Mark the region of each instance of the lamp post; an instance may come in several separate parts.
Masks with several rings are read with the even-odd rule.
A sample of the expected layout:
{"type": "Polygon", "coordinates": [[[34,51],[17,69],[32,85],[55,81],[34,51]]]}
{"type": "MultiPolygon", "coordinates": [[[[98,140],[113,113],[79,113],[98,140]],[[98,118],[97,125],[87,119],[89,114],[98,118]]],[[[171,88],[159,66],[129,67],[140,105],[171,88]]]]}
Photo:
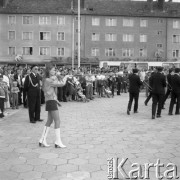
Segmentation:
{"type": "Polygon", "coordinates": [[[78,69],[80,66],[80,0],[78,0],[78,69]]]}

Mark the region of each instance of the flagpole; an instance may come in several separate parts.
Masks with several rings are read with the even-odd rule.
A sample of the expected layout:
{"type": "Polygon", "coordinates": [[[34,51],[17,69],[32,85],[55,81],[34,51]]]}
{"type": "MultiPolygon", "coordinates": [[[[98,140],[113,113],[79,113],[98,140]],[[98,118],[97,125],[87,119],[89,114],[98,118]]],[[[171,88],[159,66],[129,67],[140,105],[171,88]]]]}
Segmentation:
{"type": "Polygon", "coordinates": [[[78,69],[80,66],[80,0],[78,0],[78,69]]]}

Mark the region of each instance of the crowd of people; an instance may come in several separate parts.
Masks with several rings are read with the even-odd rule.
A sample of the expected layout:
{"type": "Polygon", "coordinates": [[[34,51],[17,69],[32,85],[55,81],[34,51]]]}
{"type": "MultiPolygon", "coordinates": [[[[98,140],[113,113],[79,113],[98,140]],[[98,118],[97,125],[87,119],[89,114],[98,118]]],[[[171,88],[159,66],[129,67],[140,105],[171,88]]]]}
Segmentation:
{"type": "MultiPolygon", "coordinates": [[[[137,92],[144,88],[147,98],[144,105],[147,105],[152,95],[152,88],[150,91],[150,87],[153,86],[150,82],[152,76],[158,69],[146,70],[137,70],[137,67],[131,71],[129,71],[125,68],[120,69],[116,68],[111,69],[109,68],[69,68],[64,66],[62,67],[55,67],[56,74],[52,78],[60,77],[61,79],[66,76],[67,80],[65,85],[56,89],[57,99],[61,106],[60,102],[77,101],[88,102],[92,100],[96,97],[100,98],[105,97],[109,98],[114,96],[116,91],[118,96],[122,93],[126,93],[129,91],[134,93],[134,90],[137,89],[136,94],[130,94],[130,99],[128,107],[128,114],[130,114],[131,107],[133,99],[135,100],[134,112],[137,112],[138,104],[137,105],[139,94],[137,97],[137,92]],[[138,81],[138,85],[136,88],[136,84],[132,84],[137,80],[131,80],[134,73],[139,77],[138,81]]],[[[1,112],[0,117],[4,117],[4,111],[9,108],[18,109],[20,105],[23,105],[25,109],[29,106],[34,108],[29,109],[30,122],[35,123],[37,119],[41,122],[40,115],[40,106],[45,103],[45,99],[44,92],[42,87],[43,81],[43,77],[45,72],[44,67],[40,67],[36,65],[24,67],[20,65],[21,66],[14,66],[6,65],[0,67],[0,104],[1,112]],[[38,80],[34,79],[33,73],[37,75],[38,80]],[[34,89],[38,88],[39,93],[35,93],[34,89]],[[34,118],[35,111],[39,112],[34,118]],[[37,104],[35,103],[35,99],[39,103],[37,104]],[[31,88],[33,89],[31,93],[31,88]]],[[[170,78],[168,77],[175,71],[172,69],[164,69],[163,71],[164,77],[167,77],[167,83],[171,86],[170,78]]],[[[167,89],[167,93],[162,102],[162,107],[170,93],[169,87],[167,89]]]]}

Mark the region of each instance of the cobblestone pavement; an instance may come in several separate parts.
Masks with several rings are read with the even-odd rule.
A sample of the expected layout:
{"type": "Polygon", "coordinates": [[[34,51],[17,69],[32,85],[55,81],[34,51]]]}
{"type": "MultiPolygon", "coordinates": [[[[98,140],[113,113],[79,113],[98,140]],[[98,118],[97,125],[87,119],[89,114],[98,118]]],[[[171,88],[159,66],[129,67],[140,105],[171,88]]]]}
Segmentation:
{"type": "MultiPolygon", "coordinates": [[[[130,116],[126,115],[126,111],[128,100],[128,94],[124,94],[110,98],[97,98],[89,103],[75,102],[62,103],[60,110],[61,122],[61,131],[63,142],[68,147],[64,149],[55,149],[54,146],[55,135],[53,127],[51,127],[47,141],[52,146],[49,148],[39,148],[38,141],[41,135],[45,121],[34,124],[29,124],[27,109],[21,109],[9,115],[0,121],[0,180],[30,180],[34,179],[39,180],[107,180],[107,158],[115,157],[124,158],[129,158],[124,167],[127,172],[132,169],[131,164],[134,162],[141,164],[148,163],[156,163],[158,158],[166,165],[171,162],[177,165],[179,174],[180,166],[180,116],[176,115],[172,116],[167,116],[168,112],[169,99],[166,104],[166,108],[162,113],[162,118],[151,120],[151,101],[145,108],[144,103],[145,98],[144,93],[140,95],[139,106],[139,113],[135,114],[132,111],[130,116]]],[[[155,180],[155,172],[154,168],[150,168],[150,179],[155,180]]],[[[48,113],[44,111],[44,105],[42,108],[41,117],[45,120],[48,113]]],[[[161,168],[162,173],[167,168],[161,168]]],[[[123,178],[120,174],[119,178],[123,178]]]]}

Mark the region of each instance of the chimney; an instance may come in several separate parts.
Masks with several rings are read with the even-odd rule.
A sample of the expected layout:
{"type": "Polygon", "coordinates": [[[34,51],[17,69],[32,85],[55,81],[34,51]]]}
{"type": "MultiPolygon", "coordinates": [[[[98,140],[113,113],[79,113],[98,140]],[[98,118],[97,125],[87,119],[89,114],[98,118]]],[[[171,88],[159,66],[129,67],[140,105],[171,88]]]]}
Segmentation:
{"type": "Polygon", "coordinates": [[[164,6],[165,0],[158,0],[158,6],[159,10],[163,11],[164,10],[164,6]]]}
{"type": "Polygon", "coordinates": [[[5,8],[7,5],[9,0],[0,0],[0,7],[1,7],[5,8]]]}
{"type": "Polygon", "coordinates": [[[147,0],[150,11],[153,12],[153,0],[147,0]]]}

